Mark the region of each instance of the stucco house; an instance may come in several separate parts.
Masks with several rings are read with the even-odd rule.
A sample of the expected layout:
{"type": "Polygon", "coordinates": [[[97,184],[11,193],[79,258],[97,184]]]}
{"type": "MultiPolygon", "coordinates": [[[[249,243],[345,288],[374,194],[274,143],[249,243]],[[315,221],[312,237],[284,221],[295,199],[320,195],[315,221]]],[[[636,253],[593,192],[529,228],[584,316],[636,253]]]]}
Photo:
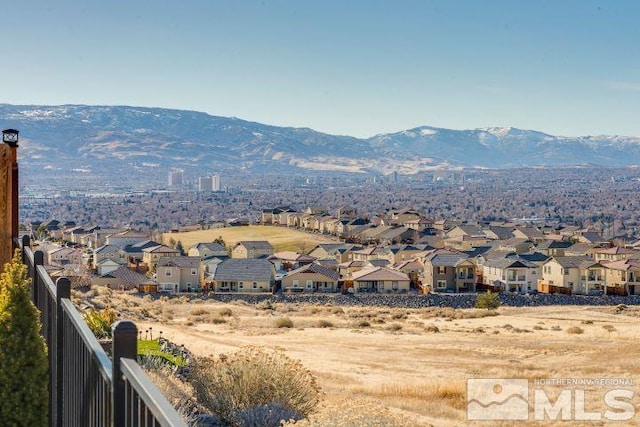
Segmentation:
{"type": "Polygon", "coordinates": [[[219,263],[213,275],[213,284],[215,292],[268,292],[272,290],[275,280],[275,269],[272,263],[265,259],[238,259],[232,258],[219,263]]]}
{"type": "Polygon", "coordinates": [[[158,260],[156,268],[156,280],[158,284],[158,291],[166,291],[174,293],[200,291],[201,287],[200,279],[201,277],[201,268],[200,257],[186,257],[182,256],[178,257],[171,256],[169,257],[162,257],[158,260]]]}
{"type": "Polygon", "coordinates": [[[364,269],[356,272],[352,275],[354,292],[404,293],[408,292],[410,288],[410,279],[408,275],[402,272],[383,267],[377,267],[370,269],[364,269]]]}
{"type": "Polygon", "coordinates": [[[202,260],[213,257],[228,257],[229,255],[228,251],[226,247],[220,244],[215,242],[209,243],[199,243],[192,247],[188,251],[188,256],[197,256],[202,260]]]}
{"type": "Polygon", "coordinates": [[[231,254],[232,258],[241,259],[246,259],[265,258],[274,253],[274,247],[267,241],[239,241],[234,247],[231,254]]]}
{"type": "Polygon", "coordinates": [[[316,263],[310,263],[288,273],[282,278],[282,289],[284,292],[291,291],[320,292],[337,292],[339,289],[339,274],[333,270],[316,263]]]}
{"type": "Polygon", "coordinates": [[[583,274],[581,266],[585,261],[593,261],[589,258],[584,256],[575,257],[559,256],[553,256],[542,265],[540,277],[537,282],[537,289],[540,291],[546,291],[553,292],[554,287],[559,287],[567,289],[571,293],[586,293],[581,279],[583,274]]]}
{"type": "Polygon", "coordinates": [[[482,267],[483,271],[483,284],[500,287],[504,291],[525,293],[537,289],[537,280],[539,276],[539,267],[534,263],[518,257],[510,257],[499,259],[487,259],[482,267]]]}

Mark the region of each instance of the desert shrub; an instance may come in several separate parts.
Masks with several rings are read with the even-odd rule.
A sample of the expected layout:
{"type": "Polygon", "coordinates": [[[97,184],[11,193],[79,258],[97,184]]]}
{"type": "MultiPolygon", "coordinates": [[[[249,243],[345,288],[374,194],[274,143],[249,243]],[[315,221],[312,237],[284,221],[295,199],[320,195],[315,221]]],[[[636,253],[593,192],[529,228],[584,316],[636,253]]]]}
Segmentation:
{"type": "Polygon", "coordinates": [[[217,316],[211,316],[208,318],[208,322],[212,324],[223,324],[227,323],[227,320],[221,317],[217,316]]]}
{"type": "Polygon", "coordinates": [[[489,292],[478,294],[476,298],[476,308],[481,308],[491,310],[497,309],[501,305],[500,301],[499,294],[488,291],[489,292]]]}
{"type": "Polygon", "coordinates": [[[229,317],[233,316],[233,312],[230,308],[226,307],[222,307],[224,308],[220,308],[217,312],[219,316],[228,317],[229,317]]]}
{"type": "Polygon", "coordinates": [[[561,329],[561,327],[557,325],[555,325],[550,328],[550,329],[554,331],[560,331],[561,329]]]}
{"type": "Polygon", "coordinates": [[[318,320],[315,325],[320,328],[329,328],[334,326],[334,324],[330,321],[323,319],[319,320],[318,320]]]}
{"type": "Polygon", "coordinates": [[[606,324],[607,325],[603,325],[602,328],[609,332],[612,332],[616,330],[615,326],[606,324]]]}
{"type": "Polygon", "coordinates": [[[583,324],[592,324],[595,322],[592,320],[584,320],[580,322],[583,324]]]}
{"type": "Polygon", "coordinates": [[[320,399],[320,389],[314,376],[299,361],[289,358],[281,350],[269,350],[259,347],[252,346],[242,348],[236,352],[215,358],[203,358],[193,361],[188,380],[192,384],[197,401],[209,411],[231,425],[239,426],[264,424],[240,424],[241,420],[254,419],[256,414],[270,413],[274,416],[282,416],[284,420],[305,418],[314,410],[320,399]]]}
{"type": "Polygon", "coordinates": [[[358,320],[360,321],[356,322],[356,327],[362,328],[365,327],[370,327],[371,325],[369,321],[365,320],[358,320]]]}
{"type": "Polygon", "coordinates": [[[387,327],[388,330],[392,332],[396,332],[402,330],[403,326],[397,323],[393,323],[387,327]]]}
{"type": "Polygon", "coordinates": [[[406,312],[396,312],[391,315],[391,317],[392,319],[397,320],[407,319],[408,316],[406,312]]]}
{"type": "Polygon", "coordinates": [[[26,267],[21,262],[17,251],[12,261],[4,266],[4,270],[0,278],[0,417],[3,426],[46,426],[48,415],[48,362],[46,345],[39,332],[41,328],[39,310],[32,304],[26,267]]]}
{"type": "Polygon", "coordinates": [[[275,310],[275,308],[276,308],[272,302],[268,300],[265,300],[260,302],[255,305],[255,308],[259,310],[275,310]]]}
{"type": "Polygon", "coordinates": [[[100,310],[90,310],[84,313],[83,318],[84,316],[85,321],[91,330],[98,339],[111,337],[111,326],[117,319],[117,314],[112,308],[105,308],[100,310]]]}
{"type": "Polygon", "coordinates": [[[577,326],[572,326],[567,329],[566,332],[570,334],[580,334],[584,333],[584,330],[581,328],[577,326]]]}
{"type": "Polygon", "coordinates": [[[280,427],[283,421],[295,421],[301,419],[300,415],[289,407],[276,403],[270,403],[256,406],[251,408],[238,411],[234,414],[233,424],[239,427],[280,427]]]}
{"type": "Polygon", "coordinates": [[[190,385],[182,380],[176,375],[176,371],[163,359],[159,357],[148,356],[146,357],[138,358],[138,362],[145,372],[162,393],[167,400],[174,406],[179,414],[188,425],[196,425],[198,409],[192,398],[193,391],[190,385]]]}
{"type": "Polygon", "coordinates": [[[193,316],[199,316],[204,315],[209,313],[209,311],[205,308],[201,307],[197,307],[197,308],[192,309],[190,313],[193,316]]]}
{"type": "Polygon", "coordinates": [[[441,332],[440,331],[438,327],[434,325],[428,325],[425,329],[426,332],[437,333],[441,332]]]}
{"type": "Polygon", "coordinates": [[[294,325],[292,320],[290,318],[286,317],[281,317],[277,319],[276,318],[275,325],[277,328],[293,328],[294,325]]]}
{"type": "Polygon", "coordinates": [[[344,311],[342,307],[341,307],[335,306],[337,307],[333,307],[331,311],[334,314],[344,314],[344,311]]]}

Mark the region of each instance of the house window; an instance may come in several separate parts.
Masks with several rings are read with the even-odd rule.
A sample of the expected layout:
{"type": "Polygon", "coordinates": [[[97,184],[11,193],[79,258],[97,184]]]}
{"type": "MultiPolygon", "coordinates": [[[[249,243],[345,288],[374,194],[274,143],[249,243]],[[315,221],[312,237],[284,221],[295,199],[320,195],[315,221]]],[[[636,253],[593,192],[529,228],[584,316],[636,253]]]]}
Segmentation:
{"type": "Polygon", "coordinates": [[[437,269],[437,274],[445,274],[446,272],[446,267],[442,266],[438,266],[437,269]]]}
{"type": "Polygon", "coordinates": [[[191,273],[192,275],[196,275],[197,274],[197,270],[195,269],[191,269],[191,273]]]}
{"type": "Polygon", "coordinates": [[[172,276],[172,271],[170,269],[166,269],[165,272],[166,277],[168,277],[172,276]]]}
{"type": "Polygon", "coordinates": [[[438,280],[436,284],[436,287],[439,289],[443,289],[447,287],[447,283],[446,280],[438,280]]]}
{"type": "Polygon", "coordinates": [[[294,279],[293,282],[293,287],[296,288],[299,286],[299,280],[294,279]]]}
{"type": "Polygon", "coordinates": [[[243,289],[244,286],[242,281],[241,283],[240,281],[239,285],[239,289],[243,289]]]}
{"type": "Polygon", "coordinates": [[[253,282],[252,286],[253,284],[253,289],[256,289],[257,287],[257,282],[253,282]]]}
{"type": "Polygon", "coordinates": [[[306,284],[307,289],[312,289],[313,287],[313,282],[312,280],[308,280],[307,279],[306,284]]]}
{"type": "Polygon", "coordinates": [[[398,282],[396,281],[392,281],[392,289],[394,290],[398,290],[398,282]]]}

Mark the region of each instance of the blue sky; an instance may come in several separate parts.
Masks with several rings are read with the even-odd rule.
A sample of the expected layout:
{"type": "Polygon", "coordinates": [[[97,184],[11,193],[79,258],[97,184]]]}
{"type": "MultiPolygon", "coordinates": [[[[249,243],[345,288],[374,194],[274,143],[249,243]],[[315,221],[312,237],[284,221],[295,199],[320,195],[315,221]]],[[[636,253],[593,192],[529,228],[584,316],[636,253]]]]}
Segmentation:
{"type": "Polygon", "coordinates": [[[16,104],[67,104],[130,105],[189,109],[276,125],[308,127],[324,132],[364,137],[426,125],[457,129],[496,126],[510,126],[569,136],[596,134],[640,135],[640,1],[512,0],[508,1],[310,0],[181,0],[111,0],[107,1],[77,0],[0,0],[3,30],[0,45],[5,64],[0,69],[0,102],[16,104]]]}

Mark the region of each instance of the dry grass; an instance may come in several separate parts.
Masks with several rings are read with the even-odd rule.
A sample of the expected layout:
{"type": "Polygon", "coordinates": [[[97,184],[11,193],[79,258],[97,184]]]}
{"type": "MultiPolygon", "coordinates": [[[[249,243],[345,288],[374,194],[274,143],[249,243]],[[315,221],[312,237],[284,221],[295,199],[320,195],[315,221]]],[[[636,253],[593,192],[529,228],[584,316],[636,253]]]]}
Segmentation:
{"type": "Polygon", "coordinates": [[[306,233],[301,231],[284,227],[266,226],[249,226],[245,227],[231,227],[180,233],[167,233],[163,234],[162,240],[164,244],[168,244],[171,239],[175,241],[181,241],[185,248],[189,248],[200,242],[213,242],[217,237],[222,237],[228,247],[232,247],[240,241],[249,240],[268,240],[274,247],[276,252],[288,250],[297,251],[303,251],[307,252],[319,243],[336,243],[337,240],[323,235],[306,233]]]}
{"type": "Polygon", "coordinates": [[[186,345],[195,355],[206,356],[230,351],[257,342],[270,348],[283,348],[288,356],[299,360],[316,375],[325,394],[316,414],[305,425],[359,426],[361,420],[374,420],[369,425],[415,425],[454,426],[465,425],[464,408],[460,409],[460,390],[468,378],[608,378],[634,378],[640,370],[640,326],[634,306],[619,310],[614,307],[501,307],[494,316],[485,310],[456,310],[444,308],[401,309],[272,303],[256,305],[242,302],[222,303],[208,300],[196,305],[177,298],[164,301],[135,299],[139,306],[114,292],[99,292],[88,302],[108,297],[111,304],[137,316],[133,318],[142,330],[151,326],[172,341],[186,345]],[[204,313],[198,316],[223,319],[228,322],[217,324],[192,317],[192,311],[197,309],[204,313]],[[281,317],[290,318],[295,328],[276,328],[274,322],[281,317]],[[583,330],[582,335],[563,332],[575,326],[583,330]],[[327,408],[342,408],[333,413],[327,408]]]}

